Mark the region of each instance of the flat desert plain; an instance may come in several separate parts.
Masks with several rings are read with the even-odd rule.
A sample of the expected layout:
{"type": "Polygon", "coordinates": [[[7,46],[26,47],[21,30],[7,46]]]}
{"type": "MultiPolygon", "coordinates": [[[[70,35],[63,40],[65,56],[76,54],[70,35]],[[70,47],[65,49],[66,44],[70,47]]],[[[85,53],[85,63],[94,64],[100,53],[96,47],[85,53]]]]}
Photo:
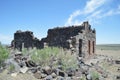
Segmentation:
{"type": "MultiPolygon", "coordinates": [[[[108,45],[97,45],[96,48],[96,54],[99,55],[105,56],[108,60],[109,58],[111,62],[111,59],[113,61],[117,60],[120,61],[120,44],[108,44],[110,45],[106,44],[108,45]]],[[[108,77],[104,80],[120,80],[120,69],[119,71],[120,67],[120,62],[119,64],[113,63],[109,64],[108,62],[106,63],[107,62],[102,62],[103,66],[102,64],[103,69],[104,67],[108,73],[108,77]]]]}
{"type": "Polygon", "coordinates": [[[120,59],[120,44],[105,44],[107,45],[104,44],[102,45],[97,45],[96,48],[96,54],[104,55],[107,56],[112,57],[116,59],[116,58],[119,59],[120,59]]]}

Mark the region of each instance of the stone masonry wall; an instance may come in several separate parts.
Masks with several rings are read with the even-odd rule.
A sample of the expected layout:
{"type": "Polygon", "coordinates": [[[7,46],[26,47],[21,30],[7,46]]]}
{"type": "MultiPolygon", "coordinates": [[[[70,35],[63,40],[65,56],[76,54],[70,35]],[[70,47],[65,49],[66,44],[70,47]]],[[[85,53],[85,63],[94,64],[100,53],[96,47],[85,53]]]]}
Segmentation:
{"type": "Polygon", "coordinates": [[[50,29],[48,30],[48,34],[46,38],[42,40],[47,42],[49,46],[56,46],[66,48],[71,48],[69,46],[69,42],[68,41],[71,37],[76,36],[79,32],[83,32],[81,31],[82,29],[82,27],[78,26],[69,26],[71,27],[58,28],[50,29]]]}
{"type": "Polygon", "coordinates": [[[29,31],[27,31],[23,32],[19,30],[19,32],[18,30],[15,34],[14,32],[14,40],[12,42],[12,46],[13,44],[14,48],[16,48],[20,50],[22,49],[22,45],[23,46],[26,48],[31,48],[29,47],[33,48],[34,47],[39,48],[43,48],[43,46],[40,40],[34,37],[33,32],[29,31]]]}
{"type": "Polygon", "coordinates": [[[31,48],[35,47],[40,49],[45,47],[44,43],[45,44],[49,45],[47,46],[52,46],[65,48],[71,50],[71,52],[78,54],[81,57],[88,57],[93,54],[95,53],[96,37],[96,31],[91,29],[91,24],[90,26],[88,22],[83,22],[83,24],[78,26],[72,26],[59,28],[59,27],[53,29],[49,29],[48,32],[48,34],[46,38],[42,38],[41,40],[38,39],[33,36],[33,32],[29,31],[21,32],[23,31],[17,31],[14,35],[14,39],[12,43],[13,44],[14,42],[14,47],[19,49],[21,50],[23,44],[25,48],[33,47],[31,48]]]}
{"type": "Polygon", "coordinates": [[[84,22],[82,25],[78,26],[72,26],[60,28],[56,27],[58,28],[50,29],[48,30],[48,34],[46,38],[42,39],[42,41],[48,43],[48,46],[54,46],[61,47],[69,49],[74,53],[76,53],[80,56],[82,57],[86,57],[91,55],[95,53],[96,38],[96,34],[95,30],[92,30],[91,27],[88,22],[84,22]]]}

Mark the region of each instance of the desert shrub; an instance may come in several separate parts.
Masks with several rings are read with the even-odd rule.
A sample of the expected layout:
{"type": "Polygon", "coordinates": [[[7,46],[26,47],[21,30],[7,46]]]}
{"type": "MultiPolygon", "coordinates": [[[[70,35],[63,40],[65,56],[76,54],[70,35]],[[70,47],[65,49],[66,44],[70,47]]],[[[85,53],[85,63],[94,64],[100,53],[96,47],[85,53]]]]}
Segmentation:
{"type": "Polygon", "coordinates": [[[94,71],[90,73],[92,73],[92,80],[99,80],[99,76],[98,72],[94,71]]]}
{"type": "Polygon", "coordinates": [[[24,55],[28,54],[28,52],[29,52],[27,48],[23,48],[22,51],[23,56],[24,55]]]}
{"type": "Polygon", "coordinates": [[[6,58],[7,60],[8,57],[8,52],[9,52],[7,48],[0,43],[0,66],[3,66],[3,64],[6,58]]]}
{"type": "Polygon", "coordinates": [[[58,53],[59,52],[59,48],[53,47],[46,47],[46,48],[38,50],[39,49],[35,49],[34,52],[35,53],[31,55],[31,59],[35,62],[41,65],[42,66],[49,65],[50,63],[51,57],[55,57],[58,53]]]}
{"type": "Polygon", "coordinates": [[[12,64],[11,63],[8,67],[8,69],[10,72],[15,70],[15,66],[12,64]]]}
{"type": "Polygon", "coordinates": [[[80,80],[87,80],[85,78],[81,78],[80,80]]]}
{"type": "Polygon", "coordinates": [[[42,66],[49,65],[53,64],[51,65],[54,67],[58,67],[59,63],[60,62],[63,69],[64,70],[69,69],[70,68],[75,69],[79,66],[77,66],[77,62],[76,55],[72,55],[69,53],[65,52],[62,48],[52,47],[46,47],[46,48],[38,50],[39,49],[36,49],[34,50],[32,56],[31,54],[31,59],[35,62],[42,66]],[[53,58],[57,60],[56,61],[55,63],[52,63],[52,60],[53,58]]]}
{"type": "Polygon", "coordinates": [[[60,59],[62,64],[62,68],[65,70],[66,70],[70,68],[75,69],[78,67],[77,64],[77,60],[76,55],[72,55],[69,53],[68,52],[66,53],[62,50],[57,56],[59,60],[60,59]]]}

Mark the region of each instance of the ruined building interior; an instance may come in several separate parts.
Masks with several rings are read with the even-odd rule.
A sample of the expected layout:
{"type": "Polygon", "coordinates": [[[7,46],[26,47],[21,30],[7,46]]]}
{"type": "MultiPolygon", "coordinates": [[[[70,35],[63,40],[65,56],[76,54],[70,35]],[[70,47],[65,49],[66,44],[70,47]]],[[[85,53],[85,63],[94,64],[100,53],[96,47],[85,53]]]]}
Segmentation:
{"type": "Polygon", "coordinates": [[[83,22],[83,24],[76,26],[61,27],[57,27],[53,29],[49,29],[48,32],[48,34],[46,38],[43,38],[40,40],[35,37],[34,38],[33,32],[29,31],[25,31],[25,32],[20,31],[20,30],[15,33],[14,34],[14,40],[12,41],[12,45],[13,47],[21,50],[22,46],[24,45],[25,49],[26,48],[32,47],[31,48],[35,47],[39,49],[41,49],[45,47],[47,45],[53,47],[53,46],[56,47],[60,47],[70,50],[75,53],[79,55],[80,57],[84,57],[84,58],[94,54],[95,53],[96,39],[96,32],[94,28],[92,31],[91,26],[88,22],[88,21],[85,22],[83,22]]]}

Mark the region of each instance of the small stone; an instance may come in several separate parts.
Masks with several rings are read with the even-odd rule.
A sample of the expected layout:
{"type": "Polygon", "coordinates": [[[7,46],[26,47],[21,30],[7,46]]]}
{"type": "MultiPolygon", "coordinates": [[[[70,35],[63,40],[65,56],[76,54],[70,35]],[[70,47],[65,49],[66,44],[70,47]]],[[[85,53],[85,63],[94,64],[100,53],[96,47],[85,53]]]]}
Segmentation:
{"type": "Polygon", "coordinates": [[[56,80],[65,80],[64,77],[58,76],[56,80]]]}
{"type": "Polygon", "coordinates": [[[90,74],[89,74],[86,76],[87,80],[92,80],[92,78],[90,74]]]}
{"type": "Polygon", "coordinates": [[[47,80],[53,80],[52,76],[50,75],[49,75],[44,79],[47,80]]]}
{"type": "Polygon", "coordinates": [[[75,76],[75,70],[71,68],[67,69],[66,73],[67,73],[69,77],[75,76]]]}
{"type": "Polygon", "coordinates": [[[24,68],[20,68],[20,72],[25,73],[28,71],[28,67],[22,67],[24,68]]]}
{"type": "Polygon", "coordinates": [[[41,73],[37,72],[34,74],[34,76],[35,78],[40,79],[41,79],[41,73]]]}
{"type": "Polygon", "coordinates": [[[43,68],[43,72],[48,75],[52,73],[52,69],[48,66],[47,66],[43,68]]]}
{"type": "Polygon", "coordinates": [[[41,78],[45,78],[47,75],[42,73],[41,74],[41,78]]]}
{"type": "Polygon", "coordinates": [[[60,65],[59,64],[58,69],[63,70],[62,66],[60,65]]]}
{"type": "Polygon", "coordinates": [[[11,73],[12,78],[13,77],[16,77],[18,73],[11,73]]]}
{"type": "Polygon", "coordinates": [[[52,73],[51,75],[54,79],[57,75],[55,73],[52,73]]]}
{"type": "Polygon", "coordinates": [[[65,80],[72,80],[71,77],[66,77],[65,80]]]}
{"type": "Polygon", "coordinates": [[[15,56],[22,56],[22,52],[17,52],[16,51],[15,56]]]}
{"type": "Polygon", "coordinates": [[[36,73],[37,72],[37,68],[34,68],[30,69],[32,73],[36,73]]]}

